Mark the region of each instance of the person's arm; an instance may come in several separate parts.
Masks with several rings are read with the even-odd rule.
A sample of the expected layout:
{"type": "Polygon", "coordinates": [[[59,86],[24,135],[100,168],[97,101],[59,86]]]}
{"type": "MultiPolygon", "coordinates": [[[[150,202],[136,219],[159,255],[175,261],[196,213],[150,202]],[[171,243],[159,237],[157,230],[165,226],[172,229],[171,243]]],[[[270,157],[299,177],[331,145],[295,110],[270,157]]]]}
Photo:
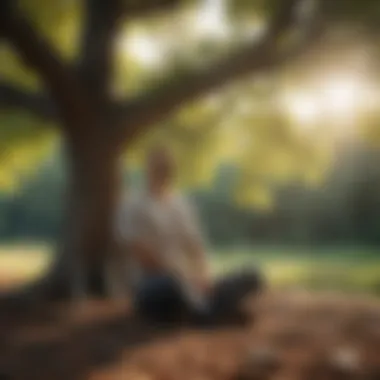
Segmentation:
{"type": "Polygon", "coordinates": [[[137,238],[127,243],[127,248],[131,253],[132,257],[146,270],[149,272],[160,272],[165,266],[160,257],[160,256],[153,247],[142,240],[137,238]]]}
{"type": "Polygon", "coordinates": [[[129,203],[124,209],[122,220],[119,221],[120,227],[120,249],[126,252],[144,268],[145,270],[154,272],[163,269],[164,263],[160,260],[160,256],[157,252],[153,244],[150,243],[146,232],[146,226],[142,218],[141,211],[135,204],[129,203]]]}
{"type": "Polygon", "coordinates": [[[199,275],[199,277],[205,280],[209,280],[210,272],[209,264],[204,245],[202,240],[198,240],[194,235],[189,235],[187,241],[187,251],[189,254],[193,265],[193,269],[195,274],[199,275]]]}
{"type": "Polygon", "coordinates": [[[204,241],[204,237],[202,232],[201,225],[197,211],[194,205],[189,202],[188,200],[182,199],[181,206],[183,222],[183,228],[185,248],[189,256],[192,267],[193,276],[200,286],[204,288],[208,288],[211,280],[210,266],[204,241]]]}

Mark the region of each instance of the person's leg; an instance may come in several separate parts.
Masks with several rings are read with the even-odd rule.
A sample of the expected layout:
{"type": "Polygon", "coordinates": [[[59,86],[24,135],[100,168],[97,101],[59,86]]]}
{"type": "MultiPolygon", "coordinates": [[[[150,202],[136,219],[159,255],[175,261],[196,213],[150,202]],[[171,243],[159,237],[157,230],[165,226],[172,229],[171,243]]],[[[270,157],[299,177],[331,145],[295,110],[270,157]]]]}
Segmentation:
{"type": "Polygon", "coordinates": [[[245,322],[247,317],[241,307],[242,302],[246,296],[258,294],[265,288],[265,282],[260,272],[254,269],[249,269],[236,272],[217,281],[210,293],[209,300],[202,308],[197,308],[190,304],[184,295],[178,282],[173,278],[169,276],[154,276],[147,279],[138,287],[135,298],[135,304],[138,315],[149,321],[162,324],[171,323],[175,323],[188,320],[192,325],[210,327],[226,323],[241,323],[245,322]]]}
{"type": "Polygon", "coordinates": [[[223,323],[245,323],[248,317],[242,308],[242,303],[247,296],[257,295],[263,291],[265,287],[265,283],[264,278],[260,271],[256,269],[244,269],[231,274],[217,281],[213,290],[211,299],[212,319],[214,324],[223,323]]]}
{"type": "Polygon", "coordinates": [[[161,275],[159,276],[153,276],[146,279],[138,286],[135,296],[135,306],[137,314],[141,317],[151,322],[162,324],[180,322],[187,309],[186,303],[179,285],[175,279],[169,276],[161,275]]]}

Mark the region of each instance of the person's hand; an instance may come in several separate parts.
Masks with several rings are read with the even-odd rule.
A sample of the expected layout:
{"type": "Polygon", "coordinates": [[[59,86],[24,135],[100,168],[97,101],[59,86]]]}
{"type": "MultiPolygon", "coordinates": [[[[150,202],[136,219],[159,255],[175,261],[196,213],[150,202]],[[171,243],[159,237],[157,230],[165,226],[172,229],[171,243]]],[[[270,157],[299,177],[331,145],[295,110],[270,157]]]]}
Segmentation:
{"type": "Polygon", "coordinates": [[[151,255],[147,254],[148,255],[141,255],[141,258],[140,263],[144,270],[148,272],[149,273],[154,273],[159,272],[162,268],[161,262],[151,255]]]}
{"type": "Polygon", "coordinates": [[[160,271],[162,268],[162,264],[160,260],[159,261],[159,256],[154,254],[147,246],[141,243],[137,244],[136,244],[134,248],[136,253],[137,258],[140,264],[145,271],[153,273],[160,271]]]}
{"type": "Polygon", "coordinates": [[[212,284],[210,277],[206,276],[198,276],[195,280],[195,285],[202,293],[206,295],[210,293],[211,292],[213,287],[212,284]]]}

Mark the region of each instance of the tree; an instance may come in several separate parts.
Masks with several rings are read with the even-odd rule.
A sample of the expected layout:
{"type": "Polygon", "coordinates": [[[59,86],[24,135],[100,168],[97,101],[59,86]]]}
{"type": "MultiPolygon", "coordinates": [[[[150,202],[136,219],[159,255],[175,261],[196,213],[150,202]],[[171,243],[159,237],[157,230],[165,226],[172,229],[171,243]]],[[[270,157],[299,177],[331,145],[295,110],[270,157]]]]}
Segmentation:
{"type": "Polygon", "coordinates": [[[237,49],[229,49],[219,60],[203,65],[188,66],[178,74],[166,77],[154,88],[140,95],[116,101],[111,93],[114,63],[114,45],[116,36],[123,23],[158,12],[167,12],[182,6],[184,2],[177,0],[121,1],[84,0],[82,31],[79,48],[72,60],[64,59],[50,41],[27,16],[33,7],[10,0],[2,0],[0,7],[0,35],[17,53],[27,67],[36,73],[42,85],[26,90],[3,80],[0,84],[0,104],[2,108],[27,110],[40,118],[56,123],[64,139],[69,177],[67,200],[66,226],[57,261],[48,277],[34,287],[37,293],[49,289],[54,296],[63,290],[67,293],[68,284],[74,268],[83,263],[89,268],[91,289],[97,292],[102,288],[101,276],[104,257],[112,246],[112,220],[117,198],[117,190],[120,183],[120,154],[140,136],[150,130],[183,105],[232,81],[247,75],[262,72],[286,63],[312,45],[322,30],[318,17],[300,25],[295,15],[302,2],[297,0],[284,0],[271,2],[270,16],[266,31],[260,40],[250,41],[237,49]],[[284,41],[284,35],[291,32],[300,32],[297,38],[284,41]]]}

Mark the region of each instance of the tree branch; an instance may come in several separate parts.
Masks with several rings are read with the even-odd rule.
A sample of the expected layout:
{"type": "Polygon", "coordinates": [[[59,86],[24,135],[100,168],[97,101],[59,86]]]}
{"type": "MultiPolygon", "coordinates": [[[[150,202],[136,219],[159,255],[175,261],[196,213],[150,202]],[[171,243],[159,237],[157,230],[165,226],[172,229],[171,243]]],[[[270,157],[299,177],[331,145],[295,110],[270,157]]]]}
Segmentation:
{"type": "Polygon", "coordinates": [[[123,7],[123,13],[128,19],[149,16],[149,15],[174,9],[181,4],[181,0],[127,0],[123,7]]]}
{"type": "Polygon", "coordinates": [[[65,65],[58,55],[42,36],[40,35],[20,13],[16,8],[13,0],[2,0],[0,6],[0,34],[9,40],[16,49],[21,57],[27,65],[34,68],[39,74],[47,89],[53,97],[59,109],[60,115],[66,123],[64,124],[66,128],[76,127],[87,124],[87,120],[79,120],[86,113],[83,111],[92,109],[88,103],[88,99],[73,72],[65,65]],[[76,119],[76,126],[71,122],[76,119]]]}
{"type": "Polygon", "coordinates": [[[115,39],[119,23],[123,18],[130,19],[149,15],[153,13],[162,12],[172,9],[182,1],[178,0],[131,0],[127,1],[123,0],[85,0],[85,9],[86,19],[84,24],[79,71],[81,77],[89,90],[105,101],[109,93],[112,79],[112,75],[115,39]]]}
{"type": "Polygon", "coordinates": [[[84,24],[84,28],[79,69],[80,75],[90,90],[103,99],[105,99],[108,94],[109,87],[111,83],[113,60],[114,40],[116,35],[118,23],[122,10],[122,0],[86,0],[85,3],[86,20],[84,24]]]}
{"type": "Polygon", "coordinates": [[[24,110],[30,112],[36,116],[46,119],[55,119],[57,115],[56,108],[49,98],[43,94],[27,92],[11,85],[7,83],[0,83],[0,109],[5,108],[23,109],[24,110]]]}
{"type": "Polygon", "coordinates": [[[140,98],[125,102],[118,107],[116,112],[120,122],[119,130],[122,136],[132,137],[137,134],[145,132],[150,125],[160,122],[186,102],[193,100],[206,93],[210,92],[235,79],[241,78],[245,75],[266,70],[285,63],[292,57],[304,49],[317,34],[314,29],[302,45],[284,54],[279,54],[278,43],[278,38],[294,24],[294,11],[300,0],[281,0],[281,8],[276,13],[264,38],[258,43],[252,43],[219,62],[208,67],[190,73],[178,81],[171,80],[161,85],[159,89],[140,98]]]}

